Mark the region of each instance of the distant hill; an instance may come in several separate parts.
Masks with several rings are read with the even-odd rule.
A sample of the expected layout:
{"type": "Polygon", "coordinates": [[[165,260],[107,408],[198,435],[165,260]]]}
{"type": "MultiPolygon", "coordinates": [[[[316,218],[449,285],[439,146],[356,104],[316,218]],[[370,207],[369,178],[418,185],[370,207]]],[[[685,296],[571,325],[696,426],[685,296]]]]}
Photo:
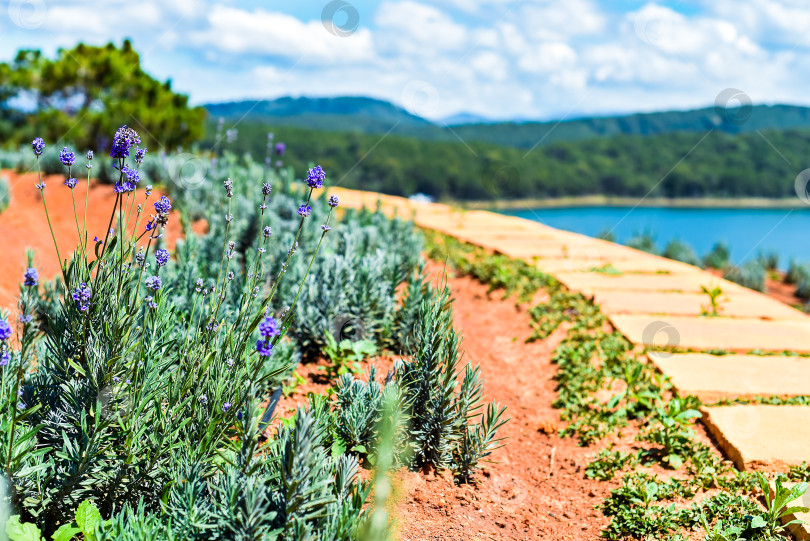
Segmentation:
{"type": "Polygon", "coordinates": [[[730,134],[737,134],[761,130],[779,130],[810,127],[810,108],[790,105],[760,105],[744,110],[739,109],[719,110],[714,108],[583,118],[555,121],[533,122],[522,121],[506,122],[489,122],[478,116],[464,113],[445,118],[439,126],[386,101],[363,97],[315,98],[288,98],[274,100],[248,101],[205,105],[213,120],[218,117],[237,118],[273,125],[298,127],[326,131],[373,134],[389,133],[430,141],[448,141],[483,142],[524,149],[566,141],[577,141],[624,135],[650,136],[671,133],[698,133],[714,130],[730,134]]]}
{"type": "Polygon", "coordinates": [[[493,121],[482,116],[472,113],[468,113],[463,112],[446,117],[441,120],[442,125],[454,126],[468,124],[481,124],[490,123],[493,121]]]}
{"type": "Polygon", "coordinates": [[[735,134],[762,130],[800,128],[810,127],[810,108],[790,105],[775,105],[771,106],[755,106],[747,110],[731,109],[717,111],[714,107],[694,110],[634,114],[621,116],[595,117],[546,122],[527,122],[483,123],[453,127],[454,131],[463,139],[528,149],[540,144],[544,145],[562,141],[574,141],[620,135],[638,135],[647,136],[678,132],[703,132],[714,130],[735,134]]]}
{"type": "Polygon", "coordinates": [[[223,117],[230,119],[245,117],[252,121],[262,121],[287,126],[296,126],[311,129],[365,133],[386,133],[395,126],[409,132],[415,128],[428,128],[433,127],[431,122],[389,102],[365,97],[343,97],[329,98],[286,97],[273,100],[254,100],[204,105],[213,119],[223,117]]]}

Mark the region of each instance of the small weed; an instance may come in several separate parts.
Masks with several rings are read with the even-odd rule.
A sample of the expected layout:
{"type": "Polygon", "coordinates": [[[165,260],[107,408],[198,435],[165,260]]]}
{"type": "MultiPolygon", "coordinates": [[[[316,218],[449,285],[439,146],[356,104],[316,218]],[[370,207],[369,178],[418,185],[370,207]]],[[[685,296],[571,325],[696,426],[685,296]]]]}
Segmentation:
{"type": "Polygon", "coordinates": [[[354,342],[348,339],[344,339],[338,342],[328,330],[325,334],[326,340],[326,346],[323,351],[324,354],[330,362],[329,366],[319,368],[325,371],[330,379],[334,379],[350,372],[357,374],[362,373],[362,367],[360,363],[366,359],[374,356],[377,352],[377,348],[373,341],[362,339],[354,342]]]}
{"type": "Polygon", "coordinates": [[[691,428],[695,419],[701,416],[701,412],[694,408],[696,400],[688,398],[673,398],[666,406],[659,404],[656,408],[656,414],[647,429],[639,435],[639,439],[662,445],[661,450],[651,451],[649,455],[660,455],[663,462],[673,469],[679,469],[690,452],[694,434],[691,428]]]}
{"type": "Polygon", "coordinates": [[[782,525],[782,519],[797,512],[809,512],[809,508],[802,506],[787,506],[792,502],[800,498],[807,491],[808,485],[805,481],[789,488],[782,485],[782,476],[777,476],[774,481],[774,488],[772,492],[767,479],[763,474],[758,473],[759,484],[762,491],[766,509],[765,513],[754,516],[750,524],[751,529],[763,531],[766,536],[773,537],[782,532],[787,525],[802,523],[797,518],[782,525]]]}
{"type": "Polygon", "coordinates": [[[709,304],[701,307],[701,315],[713,317],[718,317],[722,308],[721,303],[724,301],[720,298],[723,294],[722,290],[718,285],[710,289],[705,286],[701,286],[701,291],[709,297],[709,304]]]}
{"type": "Polygon", "coordinates": [[[635,466],[638,462],[638,456],[634,454],[618,451],[611,451],[608,449],[602,449],[588,465],[585,470],[585,474],[587,478],[605,481],[613,479],[617,473],[626,468],[635,466]]]}

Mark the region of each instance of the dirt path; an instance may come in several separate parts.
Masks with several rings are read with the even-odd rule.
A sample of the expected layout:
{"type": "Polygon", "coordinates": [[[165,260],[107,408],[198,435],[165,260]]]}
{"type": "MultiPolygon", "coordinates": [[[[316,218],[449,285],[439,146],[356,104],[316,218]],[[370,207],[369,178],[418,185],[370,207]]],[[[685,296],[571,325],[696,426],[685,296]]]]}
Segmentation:
{"type": "MultiPolygon", "coordinates": [[[[11,200],[9,207],[0,214],[0,308],[12,309],[16,306],[19,291],[18,284],[22,279],[26,264],[25,251],[30,248],[36,252],[34,262],[39,271],[40,282],[54,278],[60,274],[57,256],[45,216],[41,193],[34,185],[39,181],[36,173],[19,174],[4,169],[1,173],[10,180],[11,200]]],[[[44,178],[46,184],[45,195],[56,239],[64,258],[75,247],[78,240],[70,189],[63,185],[65,178],[59,175],[52,175],[44,178]]],[[[92,182],[88,204],[87,229],[91,242],[94,234],[103,239],[115,199],[112,186],[92,182]]],[[[74,190],[78,218],[80,225],[84,219],[84,203],[88,185],[84,179],[74,190]]],[[[180,236],[180,226],[178,217],[174,215],[165,234],[166,243],[171,247],[180,236]]],[[[154,191],[148,201],[153,203],[161,194],[154,191]]],[[[145,210],[147,214],[152,208],[148,202],[145,210]]],[[[136,200],[143,202],[143,191],[136,200]]]]}
{"type": "MultiPolygon", "coordinates": [[[[472,540],[477,539],[542,540],[596,539],[608,520],[593,506],[600,503],[615,484],[587,480],[583,471],[598,448],[580,448],[574,439],[561,439],[556,432],[560,426],[559,413],[551,405],[556,396],[552,353],[566,333],[561,329],[544,341],[525,344],[530,332],[530,319],[526,310],[518,310],[512,300],[501,300],[499,293],[487,296],[487,287],[468,277],[451,277],[447,282],[453,293],[455,325],[462,335],[466,361],[480,365],[485,379],[485,398],[505,405],[511,421],[502,429],[507,445],[493,454],[496,463],[488,464],[478,486],[454,487],[449,479],[441,477],[430,478],[416,473],[400,474],[404,493],[397,509],[400,537],[404,540],[472,540]]],[[[429,267],[434,277],[442,270],[438,264],[429,267]]]]}

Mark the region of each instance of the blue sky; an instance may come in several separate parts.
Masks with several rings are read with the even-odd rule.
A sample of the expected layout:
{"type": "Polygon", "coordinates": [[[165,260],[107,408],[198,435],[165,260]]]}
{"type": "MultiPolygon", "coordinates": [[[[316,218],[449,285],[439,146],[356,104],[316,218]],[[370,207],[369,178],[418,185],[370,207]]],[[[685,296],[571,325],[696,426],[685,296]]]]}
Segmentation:
{"type": "Polygon", "coordinates": [[[269,0],[103,0],[4,0],[0,15],[0,57],[10,59],[19,48],[39,48],[49,54],[82,41],[95,44],[131,37],[146,69],[160,79],[172,78],[175,89],[190,94],[193,103],[299,95],[317,96],[364,95],[390,100],[430,119],[468,111],[489,118],[549,119],[594,114],[677,109],[712,105],[724,89],[737,88],[755,103],[810,103],[810,97],[803,88],[810,63],[810,3],[806,0],[690,0],[649,2],[636,0],[269,0]]]}

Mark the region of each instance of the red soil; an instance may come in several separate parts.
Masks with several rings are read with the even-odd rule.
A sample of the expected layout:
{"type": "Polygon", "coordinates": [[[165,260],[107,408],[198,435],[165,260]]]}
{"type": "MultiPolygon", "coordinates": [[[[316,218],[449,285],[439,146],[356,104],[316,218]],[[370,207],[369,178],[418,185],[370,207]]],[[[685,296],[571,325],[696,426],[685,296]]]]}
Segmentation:
{"type": "MultiPolygon", "coordinates": [[[[26,265],[25,251],[32,248],[35,252],[34,264],[39,269],[40,282],[55,278],[60,272],[57,255],[45,216],[41,192],[35,188],[38,178],[36,173],[18,174],[12,171],[2,171],[9,180],[11,189],[11,201],[9,207],[0,213],[0,244],[2,251],[0,262],[0,308],[13,309],[17,302],[19,287],[26,265]]],[[[62,257],[66,258],[78,243],[78,234],[76,228],[70,189],[63,185],[65,178],[59,175],[44,177],[46,184],[44,192],[55,236],[62,257]]],[[[90,187],[88,203],[87,230],[90,242],[95,235],[103,239],[116,198],[111,186],[99,184],[93,181],[90,187]]],[[[85,197],[87,193],[87,184],[85,179],[73,190],[76,201],[76,208],[79,224],[83,223],[85,197]]],[[[179,216],[173,216],[164,235],[167,245],[172,248],[180,235],[179,216]]],[[[152,203],[163,194],[155,191],[144,206],[145,217],[140,226],[145,225],[152,203]]],[[[143,203],[143,192],[138,193],[138,202],[143,203]]]]}

